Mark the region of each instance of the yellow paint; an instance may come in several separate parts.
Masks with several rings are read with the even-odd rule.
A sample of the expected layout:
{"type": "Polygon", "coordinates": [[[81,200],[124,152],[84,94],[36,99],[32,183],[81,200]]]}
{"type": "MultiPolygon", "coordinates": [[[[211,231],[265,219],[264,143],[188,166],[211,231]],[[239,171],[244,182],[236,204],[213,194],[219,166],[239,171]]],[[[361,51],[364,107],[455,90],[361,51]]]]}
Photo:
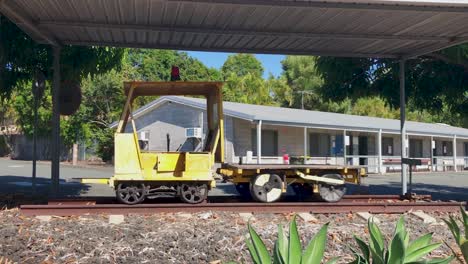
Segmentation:
{"type": "Polygon", "coordinates": [[[137,144],[135,143],[135,139],[133,134],[123,133],[116,133],[115,136],[115,174],[141,174],[141,169],[139,159],[139,153],[137,144]]]}
{"type": "Polygon", "coordinates": [[[91,179],[81,178],[80,181],[81,183],[86,184],[109,184],[109,179],[107,178],[95,179],[91,179]]]}

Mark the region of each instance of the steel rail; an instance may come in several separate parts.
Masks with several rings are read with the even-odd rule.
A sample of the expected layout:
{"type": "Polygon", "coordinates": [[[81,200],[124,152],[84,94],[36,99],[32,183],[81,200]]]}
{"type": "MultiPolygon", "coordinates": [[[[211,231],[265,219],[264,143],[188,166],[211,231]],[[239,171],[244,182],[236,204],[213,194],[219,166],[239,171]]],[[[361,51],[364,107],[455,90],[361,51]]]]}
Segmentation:
{"type": "Polygon", "coordinates": [[[22,205],[20,208],[21,213],[25,215],[51,215],[64,216],[90,214],[139,214],[172,213],[180,212],[191,213],[196,213],[209,211],[265,213],[285,213],[300,212],[323,213],[333,214],[338,213],[368,212],[371,213],[401,213],[412,211],[421,210],[427,212],[455,212],[459,210],[460,206],[467,206],[463,202],[434,202],[402,201],[344,201],[339,203],[309,202],[295,202],[261,203],[246,202],[238,203],[205,203],[192,205],[183,203],[143,204],[134,205],[112,204],[70,204],[64,203],[60,204],[38,205],[22,205]]]}

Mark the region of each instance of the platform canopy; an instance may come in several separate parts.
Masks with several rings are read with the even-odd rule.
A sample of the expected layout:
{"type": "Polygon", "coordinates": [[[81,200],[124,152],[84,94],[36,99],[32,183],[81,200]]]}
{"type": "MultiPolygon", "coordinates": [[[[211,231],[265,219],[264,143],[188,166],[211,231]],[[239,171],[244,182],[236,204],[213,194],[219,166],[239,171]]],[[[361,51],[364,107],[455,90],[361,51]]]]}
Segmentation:
{"type": "Polygon", "coordinates": [[[0,0],[0,12],[8,17],[38,42],[55,45],[89,45],[209,51],[321,55],[349,57],[382,57],[407,59],[459,44],[468,42],[468,1],[460,0],[192,0],[59,0],[0,0]]]}

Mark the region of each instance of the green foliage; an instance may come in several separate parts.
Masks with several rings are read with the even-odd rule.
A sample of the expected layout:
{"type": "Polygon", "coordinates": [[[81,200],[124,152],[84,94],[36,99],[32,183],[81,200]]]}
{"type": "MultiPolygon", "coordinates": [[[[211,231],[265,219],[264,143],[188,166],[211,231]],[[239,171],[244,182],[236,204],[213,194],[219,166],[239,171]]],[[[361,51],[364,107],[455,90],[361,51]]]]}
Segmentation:
{"type": "MultiPolygon", "coordinates": [[[[407,61],[406,74],[406,92],[408,104],[411,108],[410,110],[422,112],[427,111],[432,115],[440,116],[441,108],[449,115],[458,117],[448,120],[453,125],[468,125],[468,45],[465,44],[435,53],[430,54],[420,58],[407,61]]],[[[395,60],[381,59],[340,58],[321,57],[317,58],[317,71],[324,80],[324,85],[320,87],[320,94],[326,99],[337,101],[349,98],[353,100],[371,96],[381,96],[393,109],[399,105],[399,63],[395,60]]]]}
{"type": "MultiPolygon", "coordinates": [[[[44,72],[48,80],[52,80],[52,50],[50,46],[38,44],[5,17],[0,14],[0,66],[0,97],[4,98],[10,96],[13,90],[24,83],[30,82],[33,77],[36,70],[38,69],[44,72]]],[[[62,48],[61,61],[61,68],[62,80],[75,80],[80,81],[83,77],[107,72],[111,69],[117,68],[118,69],[124,53],[123,49],[100,47],[65,46],[62,48]]]]}
{"type": "Polygon", "coordinates": [[[453,260],[453,256],[443,259],[438,259],[424,260],[423,258],[436,249],[440,247],[441,243],[431,243],[432,237],[431,233],[422,236],[410,242],[409,234],[406,230],[403,217],[402,215],[396,225],[392,240],[386,245],[384,237],[379,228],[371,219],[368,222],[368,227],[370,239],[368,243],[367,243],[356,235],[355,239],[361,252],[359,254],[356,249],[352,249],[355,259],[351,264],[393,264],[416,263],[437,263],[444,264],[449,263],[453,260]]]}
{"type": "Polygon", "coordinates": [[[444,220],[444,221],[447,225],[452,233],[454,238],[462,253],[464,259],[467,264],[468,262],[468,216],[463,207],[460,207],[461,214],[462,218],[460,222],[461,222],[462,226],[464,229],[464,233],[458,225],[457,221],[454,217],[450,216],[448,220],[444,220]]]}
{"type": "MultiPolygon", "coordinates": [[[[299,263],[306,264],[316,264],[322,262],[326,244],[328,224],[325,224],[313,238],[309,243],[307,247],[303,250],[297,228],[295,217],[290,223],[289,233],[289,237],[286,236],[281,225],[278,228],[278,238],[275,243],[273,253],[270,254],[263,241],[250,224],[248,225],[250,237],[246,242],[248,248],[254,263],[259,264],[269,264],[273,261],[276,264],[295,264],[299,263]]],[[[332,264],[336,262],[338,258],[333,258],[326,263],[328,264],[332,264]]]]}
{"type": "Polygon", "coordinates": [[[250,54],[244,54],[240,53],[238,54],[234,54],[229,56],[223,65],[221,69],[222,75],[225,80],[231,76],[232,73],[239,77],[243,77],[249,74],[255,76],[253,77],[261,78],[263,74],[264,69],[261,63],[254,55],[250,54]]]}

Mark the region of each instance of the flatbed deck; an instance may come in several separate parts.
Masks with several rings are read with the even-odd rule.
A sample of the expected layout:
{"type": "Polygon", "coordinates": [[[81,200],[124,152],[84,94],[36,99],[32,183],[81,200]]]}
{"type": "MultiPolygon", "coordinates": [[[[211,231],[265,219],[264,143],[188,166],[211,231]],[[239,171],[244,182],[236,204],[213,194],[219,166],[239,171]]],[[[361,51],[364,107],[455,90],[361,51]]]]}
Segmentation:
{"type": "Polygon", "coordinates": [[[287,169],[291,170],[298,169],[316,169],[331,170],[335,169],[339,170],[346,169],[357,169],[366,168],[363,166],[349,166],[335,165],[313,164],[308,164],[304,165],[300,164],[243,164],[227,163],[223,165],[224,168],[235,169],[249,170],[262,169],[260,170],[269,169],[273,169],[278,170],[287,169]]]}

